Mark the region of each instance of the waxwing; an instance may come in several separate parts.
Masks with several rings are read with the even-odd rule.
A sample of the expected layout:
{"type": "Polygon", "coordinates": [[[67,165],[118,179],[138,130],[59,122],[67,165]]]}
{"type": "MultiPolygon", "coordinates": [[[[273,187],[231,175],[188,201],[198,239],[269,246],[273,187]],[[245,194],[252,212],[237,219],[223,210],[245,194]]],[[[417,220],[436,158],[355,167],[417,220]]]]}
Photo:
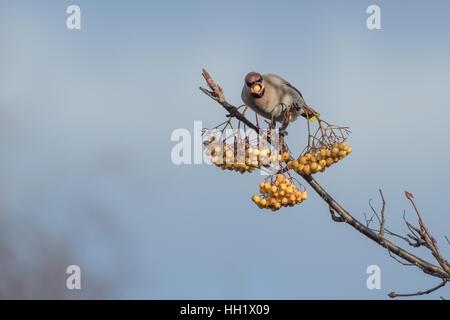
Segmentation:
{"type": "Polygon", "coordinates": [[[251,72],[246,75],[241,97],[244,103],[257,113],[267,119],[283,123],[285,111],[289,107],[291,110],[289,121],[295,121],[299,115],[303,116],[310,121],[314,121],[320,115],[310,107],[306,105],[302,95],[299,91],[288,82],[279,76],[274,74],[266,74],[262,75],[256,72],[251,72]]]}

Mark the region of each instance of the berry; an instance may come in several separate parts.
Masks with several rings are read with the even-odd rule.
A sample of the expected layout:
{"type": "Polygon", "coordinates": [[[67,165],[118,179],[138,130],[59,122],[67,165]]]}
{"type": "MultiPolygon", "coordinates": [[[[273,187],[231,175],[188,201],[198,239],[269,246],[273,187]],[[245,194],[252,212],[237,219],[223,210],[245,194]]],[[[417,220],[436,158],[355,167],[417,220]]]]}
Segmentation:
{"type": "Polygon", "coordinates": [[[288,162],[287,165],[288,168],[293,170],[300,174],[307,174],[305,175],[313,174],[319,172],[324,172],[326,168],[337,162],[341,160],[351,153],[352,148],[348,146],[344,141],[340,143],[334,143],[331,145],[324,145],[320,147],[320,151],[314,152],[307,152],[302,156],[301,154],[298,158],[298,160],[288,162]]]}
{"type": "Polygon", "coordinates": [[[278,174],[274,182],[262,182],[259,184],[260,190],[261,195],[252,195],[252,201],[260,208],[271,209],[272,211],[276,211],[283,207],[291,207],[302,202],[306,197],[306,191],[299,191],[293,182],[292,183],[281,174],[278,174]]]}

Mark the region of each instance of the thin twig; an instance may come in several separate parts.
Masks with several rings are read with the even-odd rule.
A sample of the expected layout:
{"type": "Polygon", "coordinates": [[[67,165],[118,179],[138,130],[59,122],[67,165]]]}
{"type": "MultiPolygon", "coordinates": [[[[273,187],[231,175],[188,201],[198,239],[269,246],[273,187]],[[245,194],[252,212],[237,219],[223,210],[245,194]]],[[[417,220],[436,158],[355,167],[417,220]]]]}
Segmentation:
{"type": "Polygon", "coordinates": [[[385,219],[385,205],[386,205],[384,197],[381,189],[379,189],[379,192],[381,196],[382,200],[382,206],[381,215],[382,219],[380,227],[379,235],[382,237],[384,237],[385,219]]]}
{"type": "Polygon", "coordinates": [[[424,291],[420,291],[415,293],[407,294],[398,294],[394,292],[389,293],[388,296],[392,298],[399,297],[406,297],[423,295],[431,293],[446,285],[446,282],[447,284],[448,280],[443,280],[440,284],[430,289],[424,291]]]}

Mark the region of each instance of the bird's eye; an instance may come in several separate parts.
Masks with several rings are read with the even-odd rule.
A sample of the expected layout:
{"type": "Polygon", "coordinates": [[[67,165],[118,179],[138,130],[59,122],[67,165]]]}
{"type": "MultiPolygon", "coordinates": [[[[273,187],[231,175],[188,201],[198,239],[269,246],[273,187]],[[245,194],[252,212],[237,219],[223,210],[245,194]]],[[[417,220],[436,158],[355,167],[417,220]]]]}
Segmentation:
{"type": "Polygon", "coordinates": [[[251,87],[252,83],[248,82],[246,82],[246,85],[249,87],[251,87]]]}

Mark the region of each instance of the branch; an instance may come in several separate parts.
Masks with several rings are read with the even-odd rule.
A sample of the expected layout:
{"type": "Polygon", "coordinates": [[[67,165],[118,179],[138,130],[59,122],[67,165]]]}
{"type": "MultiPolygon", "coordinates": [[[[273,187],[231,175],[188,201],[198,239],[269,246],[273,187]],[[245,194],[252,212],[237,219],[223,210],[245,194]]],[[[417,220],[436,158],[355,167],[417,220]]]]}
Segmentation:
{"type": "MultiPolygon", "coordinates": [[[[446,264],[437,266],[424,260],[405,250],[384,238],[384,211],[385,203],[384,198],[380,190],[383,202],[382,217],[380,233],[376,233],[367,226],[365,226],[344,209],[340,204],[331,197],[328,193],[311,175],[299,174],[329,206],[333,221],[345,222],[361,233],[365,236],[388,250],[390,255],[394,254],[398,257],[421,269],[425,273],[439,278],[446,282],[450,280],[450,273],[447,269],[448,263],[444,260],[446,264]],[[335,216],[335,211],[339,216],[335,216]]],[[[233,106],[226,101],[221,87],[215,84],[207,72],[203,69],[203,75],[209,86],[212,91],[200,87],[200,90],[223,106],[229,113],[228,117],[234,117],[259,133],[259,128],[250,121],[233,106]]],[[[435,242],[434,238],[430,237],[429,241],[433,244],[435,242]]],[[[436,290],[444,285],[444,283],[437,288],[431,291],[436,290]]],[[[424,228],[424,232],[428,235],[428,231],[424,228]]],[[[416,209],[420,220],[420,215],[416,209]]],[[[440,257],[440,253],[436,255],[440,257]]]]}
{"type": "Polygon", "coordinates": [[[403,249],[386,239],[377,234],[367,227],[362,224],[350,214],[326,192],[312,176],[306,175],[301,175],[310,185],[322,199],[330,205],[344,220],[347,223],[370,239],[382,246],[387,248],[391,252],[409,262],[415,265],[425,273],[440,278],[450,278],[450,275],[442,268],[425,261],[409,252],[403,249]]]}
{"type": "Polygon", "coordinates": [[[211,98],[216,101],[224,107],[229,113],[228,117],[234,117],[248,126],[254,130],[259,134],[260,129],[250,121],[241,113],[240,113],[236,107],[228,103],[225,99],[222,88],[214,83],[208,72],[204,68],[202,74],[206,81],[208,85],[212,91],[210,91],[202,87],[199,87],[200,90],[211,98]]]}
{"type": "MultiPolygon", "coordinates": [[[[425,291],[420,291],[415,293],[407,294],[398,294],[394,292],[389,293],[389,295],[388,296],[392,298],[399,297],[403,297],[416,296],[428,294],[433,292],[446,285],[446,283],[450,280],[443,280],[440,284],[435,287],[432,288],[425,291]]],[[[443,299],[442,296],[441,298],[443,299]]]]}
{"type": "Polygon", "coordinates": [[[438,247],[437,242],[433,236],[429,232],[421,217],[420,213],[416,206],[413,195],[409,192],[405,191],[406,196],[412,204],[415,210],[419,220],[420,229],[419,233],[422,239],[426,244],[427,248],[429,248],[433,255],[440,265],[445,272],[450,275],[450,265],[443,257],[438,247]]]}
{"type": "Polygon", "coordinates": [[[332,207],[330,206],[329,205],[329,210],[331,215],[331,219],[336,222],[344,222],[344,219],[342,217],[338,216],[336,216],[334,211],[332,207]]]}
{"type": "Polygon", "coordinates": [[[382,208],[381,212],[382,220],[381,222],[379,235],[382,237],[384,237],[385,219],[385,200],[381,189],[379,189],[379,192],[381,196],[382,200],[382,208]]]}

